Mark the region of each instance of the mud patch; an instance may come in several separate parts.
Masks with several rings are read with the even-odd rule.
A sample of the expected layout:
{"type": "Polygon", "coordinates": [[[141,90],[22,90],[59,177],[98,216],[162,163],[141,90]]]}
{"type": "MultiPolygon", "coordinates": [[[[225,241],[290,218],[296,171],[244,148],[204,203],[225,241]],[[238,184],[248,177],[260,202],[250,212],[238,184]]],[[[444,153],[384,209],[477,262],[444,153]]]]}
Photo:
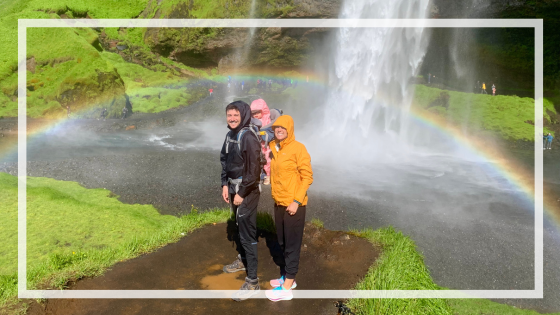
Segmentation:
{"type": "MultiPolygon", "coordinates": [[[[185,237],[178,242],[162,248],[156,252],[117,264],[100,277],[81,280],[72,285],[68,290],[173,290],[238,289],[244,281],[245,272],[226,274],[222,272],[223,265],[231,263],[236,257],[235,245],[228,238],[228,227],[225,223],[202,228],[185,237]]],[[[275,303],[262,299],[253,299],[238,303],[228,299],[214,300],[196,299],[121,299],[52,299],[40,304],[35,301],[27,301],[31,304],[27,314],[225,314],[336,314],[337,309],[333,306],[334,300],[297,299],[275,303]]],[[[319,229],[308,223],[305,229],[297,281],[299,290],[330,290],[351,289],[363,277],[379,255],[379,250],[366,240],[342,232],[319,229]]],[[[261,290],[270,289],[269,280],[278,278],[280,269],[273,260],[279,249],[275,235],[261,231],[258,246],[259,266],[258,273],[261,290]]]]}
{"type": "Polygon", "coordinates": [[[217,264],[216,265],[210,266],[207,270],[208,275],[204,276],[200,281],[201,289],[210,290],[234,290],[239,289],[244,282],[244,274],[240,272],[236,273],[225,273],[222,271],[223,265],[217,264]]]}

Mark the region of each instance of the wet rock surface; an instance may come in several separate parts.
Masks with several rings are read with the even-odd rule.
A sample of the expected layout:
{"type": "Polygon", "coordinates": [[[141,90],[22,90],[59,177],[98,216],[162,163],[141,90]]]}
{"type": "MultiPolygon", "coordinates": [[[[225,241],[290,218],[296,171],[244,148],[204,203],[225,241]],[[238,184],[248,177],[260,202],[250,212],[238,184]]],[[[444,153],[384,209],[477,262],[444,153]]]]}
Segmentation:
{"type": "MultiPolygon", "coordinates": [[[[237,254],[234,244],[228,240],[232,230],[230,224],[219,224],[198,229],[177,242],[162,248],[156,252],[117,264],[100,277],[81,280],[70,286],[69,290],[236,290],[240,288],[246,275],[243,271],[232,274],[223,273],[222,267],[234,260],[237,254]]],[[[33,301],[27,314],[213,314],[336,314],[335,301],[326,299],[295,299],[290,301],[272,302],[266,299],[252,299],[241,302],[235,302],[229,299],[206,300],[202,299],[52,299],[40,304],[33,301]]],[[[344,232],[319,229],[308,222],[305,228],[297,282],[297,290],[333,290],[351,289],[363,277],[379,255],[379,249],[364,239],[349,235],[344,232]]],[[[279,276],[279,268],[273,258],[280,254],[275,235],[261,231],[258,246],[259,262],[258,273],[262,296],[265,290],[271,288],[268,281],[279,276]]]]}

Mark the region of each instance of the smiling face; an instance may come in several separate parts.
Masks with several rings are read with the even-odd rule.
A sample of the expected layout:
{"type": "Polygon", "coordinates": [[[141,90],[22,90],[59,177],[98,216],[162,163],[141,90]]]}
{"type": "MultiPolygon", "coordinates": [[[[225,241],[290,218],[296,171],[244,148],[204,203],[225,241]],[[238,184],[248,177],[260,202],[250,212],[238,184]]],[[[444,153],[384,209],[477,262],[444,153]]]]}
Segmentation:
{"type": "Polygon", "coordinates": [[[226,117],[228,125],[231,129],[234,129],[238,127],[241,121],[241,118],[240,113],[238,110],[234,109],[231,109],[226,112],[226,117]]]}
{"type": "Polygon", "coordinates": [[[274,128],[274,134],[276,139],[280,140],[280,141],[285,139],[286,137],[287,139],[288,134],[286,129],[282,127],[276,126],[272,128],[274,128]]]}
{"type": "Polygon", "coordinates": [[[263,115],[262,116],[262,111],[252,111],[252,117],[256,119],[261,119],[263,115]]]}

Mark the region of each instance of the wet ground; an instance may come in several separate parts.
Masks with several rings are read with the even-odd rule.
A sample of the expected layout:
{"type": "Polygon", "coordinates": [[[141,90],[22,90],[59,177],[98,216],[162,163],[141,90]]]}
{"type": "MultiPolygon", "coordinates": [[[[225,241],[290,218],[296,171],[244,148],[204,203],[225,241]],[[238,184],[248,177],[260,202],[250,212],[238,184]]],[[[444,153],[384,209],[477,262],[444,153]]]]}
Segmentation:
{"type": "MultiPolygon", "coordinates": [[[[199,229],[188,235],[178,242],[162,248],[156,252],[117,264],[102,276],[79,281],[69,288],[72,290],[238,290],[244,281],[245,271],[229,274],[223,273],[222,267],[235,259],[237,253],[232,242],[228,241],[228,229],[225,223],[199,229]]],[[[51,299],[42,304],[33,302],[28,312],[29,315],[82,314],[262,314],[268,313],[279,314],[337,314],[337,309],[333,306],[334,300],[295,299],[290,301],[272,302],[266,299],[252,299],[241,302],[225,299],[210,300],[198,299],[133,300],[127,299],[51,299]]],[[[366,240],[338,231],[329,231],[307,224],[305,229],[296,289],[307,290],[350,289],[362,278],[378,256],[379,250],[366,240]]],[[[271,288],[268,281],[279,276],[279,269],[273,258],[280,253],[274,235],[263,233],[259,239],[258,251],[259,257],[258,275],[262,293],[271,288]]]]}
{"type": "MultiPolygon", "coordinates": [[[[314,217],[320,218],[330,230],[344,230],[393,225],[414,239],[436,283],[452,289],[491,290],[521,290],[534,288],[534,205],[523,190],[511,184],[490,161],[457,158],[464,155],[427,154],[408,157],[403,153],[393,161],[368,165],[345,165],[345,169],[332,169],[331,164],[313,158],[314,182],[309,191],[308,220],[314,217]]],[[[171,127],[158,127],[122,132],[92,132],[90,127],[82,130],[76,126],[61,125],[29,140],[27,174],[76,181],[89,188],[106,188],[121,196],[123,202],[153,204],[162,213],[178,215],[188,212],[193,204],[201,209],[227,206],[219,196],[219,148],[227,131],[222,120],[207,120],[203,123],[181,123],[219,110],[205,105],[197,112],[178,112],[176,117],[168,113],[166,117],[174,117],[176,124],[171,127]]],[[[544,312],[560,312],[560,269],[557,264],[560,259],[560,236],[557,225],[545,216],[544,231],[544,299],[530,299],[501,301],[519,307],[535,309],[544,312]]],[[[560,150],[544,151],[545,191],[549,198],[560,194],[560,150]]],[[[521,161],[521,165],[532,174],[533,150],[510,151],[511,158],[521,161]]],[[[272,203],[269,186],[264,186],[258,211],[272,212],[272,203]]],[[[17,174],[16,155],[8,154],[0,165],[0,171],[17,174]]],[[[100,122],[102,130],[111,128],[113,122],[100,122]]],[[[0,141],[10,141],[8,136],[0,141]]],[[[560,199],[554,206],[559,208],[560,199]]]]}

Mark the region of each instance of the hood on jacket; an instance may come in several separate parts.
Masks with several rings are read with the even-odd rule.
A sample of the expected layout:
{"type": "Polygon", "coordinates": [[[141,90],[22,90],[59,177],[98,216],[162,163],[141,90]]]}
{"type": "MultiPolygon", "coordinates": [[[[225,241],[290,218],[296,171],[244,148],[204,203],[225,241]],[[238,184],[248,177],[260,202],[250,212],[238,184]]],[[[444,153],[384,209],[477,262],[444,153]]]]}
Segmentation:
{"type": "Polygon", "coordinates": [[[270,123],[263,126],[262,128],[269,128],[274,124],[278,117],[282,116],[282,114],[281,110],[277,109],[270,109],[270,118],[271,122],[270,123]]]}
{"type": "Polygon", "coordinates": [[[226,127],[236,133],[244,127],[248,127],[251,121],[252,116],[251,115],[251,110],[250,106],[246,103],[242,101],[234,101],[227,106],[232,105],[236,107],[240,113],[241,122],[240,123],[235,129],[232,129],[229,125],[226,127]]]}
{"type": "Polygon", "coordinates": [[[250,108],[251,106],[251,111],[254,111],[259,110],[262,112],[262,116],[261,121],[263,126],[271,123],[270,112],[269,108],[266,103],[263,99],[257,99],[252,102],[250,108]]]}
{"type": "Polygon", "coordinates": [[[278,118],[272,126],[272,128],[277,127],[282,127],[287,130],[287,137],[283,140],[281,141],[275,140],[275,144],[279,142],[280,146],[281,147],[282,147],[288,144],[293,141],[295,141],[294,126],[294,122],[292,117],[288,115],[283,115],[278,118]]]}

